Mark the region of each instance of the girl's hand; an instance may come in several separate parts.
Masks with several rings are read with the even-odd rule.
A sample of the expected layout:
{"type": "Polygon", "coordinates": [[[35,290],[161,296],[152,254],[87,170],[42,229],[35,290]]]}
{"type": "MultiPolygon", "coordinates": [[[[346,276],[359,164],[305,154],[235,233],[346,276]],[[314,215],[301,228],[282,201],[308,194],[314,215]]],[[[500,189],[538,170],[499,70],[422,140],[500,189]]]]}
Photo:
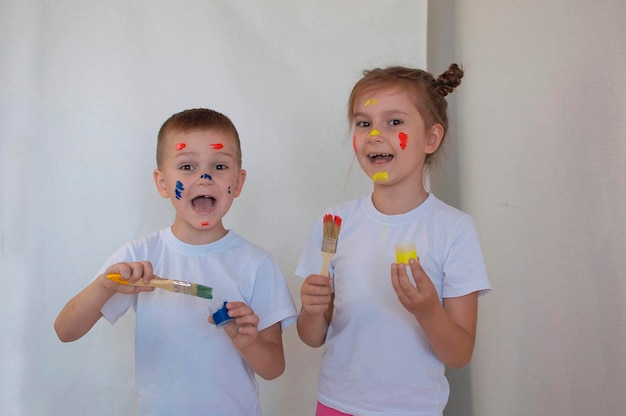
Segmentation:
{"type": "Polygon", "coordinates": [[[329,307],[332,297],[332,291],[331,280],[329,277],[320,275],[309,275],[304,281],[300,289],[302,305],[302,311],[311,315],[319,315],[324,313],[329,307]]]}
{"type": "Polygon", "coordinates": [[[148,284],[152,278],[159,279],[153,273],[152,263],[148,261],[142,261],[140,262],[125,262],[117,263],[109,267],[100,278],[104,287],[110,291],[128,294],[132,294],[149,291],[153,291],[154,287],[143,287],[131,286],[114,282],[106,277],[107,274],[114,273],[122,274],[122,280],[128,280],[131,284],[140,280],[148,284]]]}
{"type": "MultiPolygon", "coordinates": [[[[243,350],[256,342],[259,334],[258,328],[259,318],[249,306],[242,302],[229,302],[225,305],[228,310],[228,315],[235,319],[226,324],[223,328],[232,341],[234,346],[239,350],[243,350]]],[[[210,315],[209,322],[213,323],[210,315]]]]}
{"type": "Polygon", "coordinates": [[[440,305],[438,294],[432,282],[421,267],[418,260],[410,259],[409,264],[415,283],[415,287],[411,282],[406,270],[406,265],[394,263],[391,267],[391,277],[392,285],[396,293],[401,304],[419,320],[435,312],[440,305]]]}

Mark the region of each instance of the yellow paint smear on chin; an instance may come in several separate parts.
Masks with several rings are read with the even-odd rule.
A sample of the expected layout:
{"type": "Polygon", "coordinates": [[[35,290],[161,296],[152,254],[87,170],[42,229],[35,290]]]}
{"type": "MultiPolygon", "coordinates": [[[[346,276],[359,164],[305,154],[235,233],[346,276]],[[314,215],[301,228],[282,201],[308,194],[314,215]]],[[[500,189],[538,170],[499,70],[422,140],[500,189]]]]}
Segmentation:
{"type": "Polygon", "coordinates": [[[388,179],[388,173],[384,171],[380,172],[375,173],[372,177],[372,180],[375,182],[380,182],[389,180],[388,179]]]}

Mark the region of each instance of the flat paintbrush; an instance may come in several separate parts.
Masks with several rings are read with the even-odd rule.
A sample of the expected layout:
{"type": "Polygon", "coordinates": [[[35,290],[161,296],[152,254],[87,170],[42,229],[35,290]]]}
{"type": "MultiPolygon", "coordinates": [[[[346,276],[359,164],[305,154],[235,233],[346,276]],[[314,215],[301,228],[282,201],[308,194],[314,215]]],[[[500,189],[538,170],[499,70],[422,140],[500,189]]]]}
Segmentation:
{"type": "Polygon", "coordinates": [[[340,230],[342,219],[338,216],[330,214],[325,214],[323,220],[323,235],[322,248],[321,252],[323,261],[320,275],[329,276],[329,265],[336,251],[338,238],[340,230]]]}
{"type": "Polygon", "coordinates": [[[105,277],[117,283],[127,285],[141,287],[154,287],[178,293],[186,294],[208,299],[212,299],[212,288],[207,286],[178,280],[166,279],[152,279],[149,283],[145,283],[141,280],[131,283],[127,280],[123,279],[121,274],[115,273],[110,273],[105,277]]]}

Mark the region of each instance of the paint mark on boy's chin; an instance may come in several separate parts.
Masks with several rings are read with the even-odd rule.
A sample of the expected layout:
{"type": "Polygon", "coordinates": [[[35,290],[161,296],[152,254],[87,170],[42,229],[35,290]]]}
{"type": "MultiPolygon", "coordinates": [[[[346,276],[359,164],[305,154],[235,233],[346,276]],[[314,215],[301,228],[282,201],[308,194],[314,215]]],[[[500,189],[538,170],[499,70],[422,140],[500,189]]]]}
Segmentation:
{"type": "Polygon", "coordinates": [[[407,146],[408,136],[406,133],[402,132],[400,132],[398,136],[400,144],[401,149],[405,150],[407,146]]]}
{"type": "Polygon", "coordinates": [[[380,172],[375,173],[372,177],[372,180],[375,182],[383,182],[388,180],[388,173],[384,171],[380,172]]]}
{"type": "Polygon", "coordinates": [[[216,144],[210,144],[210,147],[213,149],[222,149],[224,147],[223,144],[219,143],[214,143],[216,144]]]}
{"type": "Polygon", "coordinates": [[[177,143],[175,146],[176,150],[179,151],[185,148],[186,146],[186,144],[184,143],[177,143]]]}
{"type": "Polygon", "coordinates": [[[204,227],[209,226],[211,224],[207,221],[203,222],[202,221],[201,226],[204,227]]]}

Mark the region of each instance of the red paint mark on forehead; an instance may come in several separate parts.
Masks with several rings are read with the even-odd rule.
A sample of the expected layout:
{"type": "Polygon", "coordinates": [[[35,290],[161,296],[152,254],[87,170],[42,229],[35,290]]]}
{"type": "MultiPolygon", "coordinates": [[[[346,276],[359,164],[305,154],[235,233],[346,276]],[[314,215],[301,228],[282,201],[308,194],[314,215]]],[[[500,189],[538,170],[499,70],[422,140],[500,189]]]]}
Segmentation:
{"type": "Polygon", "coordinates": [[[400,132],[398,135],[399,140],[400,142],[400,146],[403,150],[406,148],[408,139],[408,135],[405,133],[404,132],[400,132]]]}
{"type": "Polygon", "coordinates": [[[210,145],[212,149],[222,149],[224,147],[223,144],[219,143],[215,143],[210,145]]]}
{"type": "Polygon", "coordinates": [[[179,151],[185,148],[186,146],[186,144],[184,143],[177,143],[175,146],[176,150],[179,151]]]}

